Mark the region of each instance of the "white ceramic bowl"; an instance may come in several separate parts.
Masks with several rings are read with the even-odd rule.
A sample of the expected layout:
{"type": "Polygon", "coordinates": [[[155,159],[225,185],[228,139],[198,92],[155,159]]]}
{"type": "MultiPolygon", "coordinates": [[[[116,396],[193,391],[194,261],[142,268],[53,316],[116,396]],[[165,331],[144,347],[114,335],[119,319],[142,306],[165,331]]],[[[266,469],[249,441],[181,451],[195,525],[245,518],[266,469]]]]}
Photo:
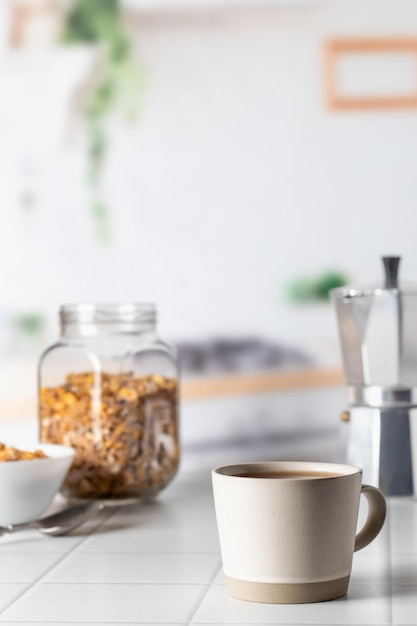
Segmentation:
{"type": "Polygon", "coordinates": [[[29,522],[39,518],[45,513],[59,489],[71,465],[75,452],[73,448],[61,445],[36,443],[29,445],[6,441],[6,445],[29,451],[41,450],[47,455],[48,459],[40,459],[6,462],[0,462],[0,525],[16,524],[29,522]]]}

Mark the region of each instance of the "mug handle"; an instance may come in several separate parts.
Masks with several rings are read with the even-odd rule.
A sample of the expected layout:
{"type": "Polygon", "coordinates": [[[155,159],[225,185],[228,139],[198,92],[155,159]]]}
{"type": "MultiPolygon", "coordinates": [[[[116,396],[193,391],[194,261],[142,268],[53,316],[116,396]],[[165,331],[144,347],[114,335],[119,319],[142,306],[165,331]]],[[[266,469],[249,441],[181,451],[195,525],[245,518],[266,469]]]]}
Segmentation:
{"type": "Polygon", "coordinates": [[[384,496],[380,490],[375,487],[368,485],[362,485],[361,491],[367,499],[369,508],[367,519],[363,527],[356,536],[354,550],[357,551],[363,548],[373,541],[380,531],[384,523],[386,515],[386,501],[384,496]]]}

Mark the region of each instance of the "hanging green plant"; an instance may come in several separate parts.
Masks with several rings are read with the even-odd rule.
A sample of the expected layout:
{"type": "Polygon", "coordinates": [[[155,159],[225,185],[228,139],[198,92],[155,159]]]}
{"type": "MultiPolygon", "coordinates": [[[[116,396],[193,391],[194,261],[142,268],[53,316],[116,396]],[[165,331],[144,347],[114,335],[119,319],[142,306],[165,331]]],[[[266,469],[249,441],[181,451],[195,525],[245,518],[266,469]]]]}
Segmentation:
{"type": "Polygon", "coordinates": [[[83,114],[88,137],[88,166],[87,179],[91,196],[91,208],[96,221],[99,238],[106,241],[109,236],[109,210],[103,193],[103,177],[108,149],[108,118],[118,109],[127,121],[132,121],[138,114],[143,73],[134,54],[130,33],[126,24],[119,0],[75,0],[66,16],[63,34],[63,41],[68,44],[96,44],[100,50],[100,61],[92,88],[83,107],[83,114]]]}

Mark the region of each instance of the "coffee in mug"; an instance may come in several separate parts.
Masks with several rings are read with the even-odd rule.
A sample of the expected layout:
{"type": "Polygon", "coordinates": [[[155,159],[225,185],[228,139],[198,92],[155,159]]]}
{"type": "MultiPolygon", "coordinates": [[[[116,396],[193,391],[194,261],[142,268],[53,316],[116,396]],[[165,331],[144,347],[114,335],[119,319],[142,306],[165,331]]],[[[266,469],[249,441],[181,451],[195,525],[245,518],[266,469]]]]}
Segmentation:
{"type": "Polygon", "coordinates": [[[346,465],[316,462],[260,462],[219,467],[212,471],[213,492],[224,573],[229,594],[244,600],[273,603],[300,603],[330,600],[346,594],[351,571],[353,553],[369,544],[378,534],[384,523],[386,512],[385,498],[377,488],[362,484],[362,471],[358,468],[346,465]],[[368,499],[368,517],[362,530],[356,534],[361,492],[368,499]]]}
{"type": "Polygon", "coordinates": [[[283,471],[261,471],[257,472],[241,473],[235,474],[235,476],[251,478],[302,478],[306,479],[311,478],[322,478],[339,476],[341,474],[329,472],[299,471],[283,471]]]}

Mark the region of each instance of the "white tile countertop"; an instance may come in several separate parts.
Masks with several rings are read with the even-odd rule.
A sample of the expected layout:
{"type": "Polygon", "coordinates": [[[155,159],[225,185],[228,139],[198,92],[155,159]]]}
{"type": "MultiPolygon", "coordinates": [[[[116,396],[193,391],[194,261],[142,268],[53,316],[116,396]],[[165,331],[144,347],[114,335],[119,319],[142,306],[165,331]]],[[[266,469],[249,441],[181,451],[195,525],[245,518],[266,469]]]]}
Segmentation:
{"type": "Polygon", "coordinates": [[[340,599],[316,604],[294,605],[257,604],[234,599],[228,596],[223,578],[212,495],[210,472],[182,470],[171,484],[152,502],[127,507],[108,508],[69,536],[48,538],[35,531],[25,531],[0,538],[0,623],[12,625],[55,624],[61,625],[112,624],[173,625],[266,624],[379,624],[417,624],[417,500],[396,498],[389,500],[388,517],[383,531],[371,545],[354,555],[354,564],[348,595],[340,599]]]}

